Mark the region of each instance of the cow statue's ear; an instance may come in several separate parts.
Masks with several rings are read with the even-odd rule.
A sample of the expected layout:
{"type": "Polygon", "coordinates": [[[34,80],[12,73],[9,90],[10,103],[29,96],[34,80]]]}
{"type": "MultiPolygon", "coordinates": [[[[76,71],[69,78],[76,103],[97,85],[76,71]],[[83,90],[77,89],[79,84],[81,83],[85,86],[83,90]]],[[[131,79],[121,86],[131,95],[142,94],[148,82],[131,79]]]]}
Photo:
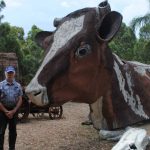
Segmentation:
{"type": "Polygon", "coordinates": [[[45,39],[53,34],[53,32],[46,31],[42,31],[38,33],[37,33],[34,40],[35,40],[35,41],[40,47],[45,48],[43,42],[44,44],[44,41],[45,39]]]}
{"type": "Polygon", "coordinates": [[[122,21],[122,15],[119,13],[115,11],[111,11],[111,12],[104,16],[104,17],[98,30],[98,36],[100,39],[100,40],[108,42],[115,36],[119,29],[121,25],[122,21]]]}

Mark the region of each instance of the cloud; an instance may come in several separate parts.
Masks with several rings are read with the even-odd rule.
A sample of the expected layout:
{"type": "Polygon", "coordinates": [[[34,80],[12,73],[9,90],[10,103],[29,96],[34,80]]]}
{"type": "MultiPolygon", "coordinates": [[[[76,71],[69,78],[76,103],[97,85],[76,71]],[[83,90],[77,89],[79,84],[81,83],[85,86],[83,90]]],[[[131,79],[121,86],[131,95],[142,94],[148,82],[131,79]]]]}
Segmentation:
{"type": "MultiPolygon", "coordinates": [[[[110,3],[112,10],[114,10],[120,12],[123,16],[123,21],[128,25],[134,17],[141,16],[147,13],[149,5],[148,4],[148,0],[129,0],[131,1],[123,0],[108,0],[109,4],[110,3]]],[[[75,0],[57,0],[57,3],[59,3],[63,10],[69,9],[67,10],[69,11],[76,10],[81,8],[90,7],[96,7],[101,2],[105,0],[75,0]],[[64,9],[65,8],[67,9],[64,9]]]]}
{"type": "Polygon", "coordinates": [[[142,0],[131,0],[131,3],[129,4],[125,7],[124,8],[122,11],[123,16],[124,20],[124,23],[125,21],[128,25],[130,23],[133,18],[145,15],[148,11],[148,2],[146,0],[140,1],[142,0]]]}
{"type": "Polygon", "coordinates": [[[69,3],[67,1],[63,1],[62,3],[61,1],[61,6],[64,7],[69,8],[67,7],[71,7],[69,3]]]}
{"type": "Polygon", "coordinates": [[[77,0],[80,2],[78,4],[82,3],[82,6],[87,7],[96,7],[99,3],[103,1],[104,0],[77,0]]]}
{"type": "MultiPolygon", "coordinates": [[[[60,3],[62,7],[69,8],[79,7],[79,5],[78,0],[74,1],[66,0],[64,1],[63,1],[60,3]]],[[[62,0],[60,0],[60,1],[61,1],[62,0]]]]}
{"type": "Polygon", "coordinates": [[[77,1],[69,0],[64,0],[66,1],[59,0],[60,3],[62,7],[71,8],[78,8],[89,7],[93,7],[94,5],[94,7],[98,5],[100,2],[100,1],[104,1],[102,0],[98,1],[100,0],[91,0],[93,1],[89,0],[75,0],[77,1]]]}
{"type": "Polygon", "coordinates": [[[6,7],[10,7],[14,8],[22,6],[24,0],[5,0],[6,6],[6,7]]]}
{"type": "MultiPolygon", "coordinates": [[[[41,28],[47,30],[53,26],[53,21],[54,17],[62,17],[71,12],[82,8],[89,7],[94,7],[98,6],[99,3],[103,1],[104,0],[53,0],[55,1],[49,0],[40,1],[36,0],[5,0],[6,4],[6,8],[4,9],[2,13],[4,14],[4,21],[7,21],[14,25],[19,26],[23,26],[26,31],[29,30],[32,25],[35,24],[41,28]]],[[[134,17],[139,16],[146,14],[147,11],[148,13],[148,5],[149,7],[147,0],[108,0],[111,6],[112,10],[114,10],[119,12],[124,15],[123,16],[124,20],[123,21],[128,24],[134,17]]]]}

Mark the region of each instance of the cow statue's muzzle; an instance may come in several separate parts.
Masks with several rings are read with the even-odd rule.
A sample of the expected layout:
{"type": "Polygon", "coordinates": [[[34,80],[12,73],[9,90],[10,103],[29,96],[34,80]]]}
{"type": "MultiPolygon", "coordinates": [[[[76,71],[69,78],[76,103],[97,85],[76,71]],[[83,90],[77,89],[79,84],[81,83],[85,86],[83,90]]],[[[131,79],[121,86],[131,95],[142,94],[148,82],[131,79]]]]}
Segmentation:
{"type": "Polygon", "coordinates": [[[35,104],[39,106],[44,106],[49,104],[49,100],[47,95],[47,91],[46,87],[43,87],[39,89],[33,89],[31,92],[28,87],[27,87],[25,91],[30,100],[35,104]]]}

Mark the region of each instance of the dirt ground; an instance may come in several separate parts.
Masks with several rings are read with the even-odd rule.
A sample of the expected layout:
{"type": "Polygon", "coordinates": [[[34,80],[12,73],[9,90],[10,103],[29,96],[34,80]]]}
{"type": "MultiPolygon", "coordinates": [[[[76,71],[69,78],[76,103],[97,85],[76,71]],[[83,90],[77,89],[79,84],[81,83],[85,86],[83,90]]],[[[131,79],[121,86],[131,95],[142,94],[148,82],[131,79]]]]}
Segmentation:
{"type": "MultiPolygon", "coordinates": [[[[92,126],[89,126],[81,125],[81,121],[82,122],[88,119],[87,118],[89,110],[88,105],[84,104],[68,103],[63,106],[63,115],[62,119],[58,120],[51,120],[48,118],[48,114],[44,114],[44,118],[35,118],[31,115],[26,123],[19,123],[17,127],[18,135],[16,145],[16,150],[111,150],[112,147],[115,143],[104,141],[100,141],[98,133],[92,126]]],[[[8,129],[7,132],[5,136],[5,150],[9,149],[8,148],[8,144],[7,140],[8,136],[8,129]]]]}

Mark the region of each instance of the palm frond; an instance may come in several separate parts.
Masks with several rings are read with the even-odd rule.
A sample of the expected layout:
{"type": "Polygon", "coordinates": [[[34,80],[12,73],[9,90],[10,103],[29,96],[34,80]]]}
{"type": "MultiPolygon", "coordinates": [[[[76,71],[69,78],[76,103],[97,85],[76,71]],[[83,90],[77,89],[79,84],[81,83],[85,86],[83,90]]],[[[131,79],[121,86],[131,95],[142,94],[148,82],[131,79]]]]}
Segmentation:
{"type": "Polygon", "coordinates": [[[4,17],[4,15],[0,15],[0,24],[1,22],[1,21],[4,17]]]}
{"type": "Polygon", "coordinates": [[[0,7],[2,8],[6,7],[6,5],[4,1],[0,1],[0,7]]]}
{"type": "Polygon", "coordinates": [[[148,0],[149,6],[150,8],[150,0],[148,0]]]}
{"type": "MultiPolygon", "coordinates": [[[[147,13],[147,14],[141,17],[134,18],[131,22],[130,25],[132,29],[134,32],[139,28],[145,25],[146,24],[150,24],[150,13],[147,13]]],[[[149,0],[149,1],[150,1],[150,0],[149,0]]]]}

